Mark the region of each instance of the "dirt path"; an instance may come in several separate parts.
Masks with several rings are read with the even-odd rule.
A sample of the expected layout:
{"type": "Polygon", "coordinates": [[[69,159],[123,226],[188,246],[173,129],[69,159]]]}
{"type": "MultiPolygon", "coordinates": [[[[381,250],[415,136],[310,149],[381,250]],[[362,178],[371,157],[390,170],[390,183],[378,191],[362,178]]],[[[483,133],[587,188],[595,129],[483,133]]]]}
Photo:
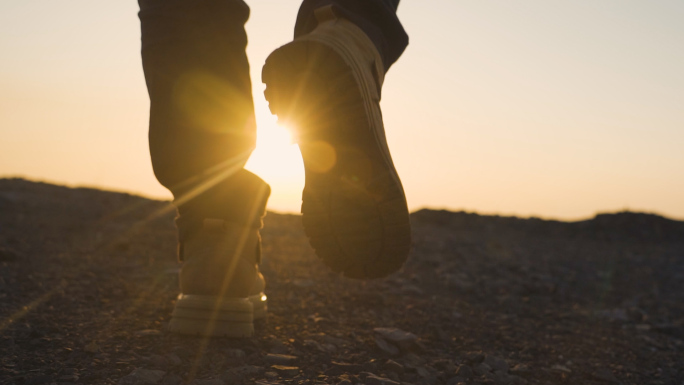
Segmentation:
{"type": "Polygon", "coordinates": [[[352,281],[332,274],[316,259],[302,232],[299,216],[268,214],[264,231],[264,274],[267,278],[270,312],[266,321],[258,324],[256,338],[239,340],[184,338],[164,333],[177,291],[174,226],[168,204],[123,194],[0,179],[0,384],[271,384],[562,384],[684,384],[684,223],[649,215],[625,213],[600,216],[588,222],[566,223],[423,210],[414,214],[414,254],[404,270],[386,279],[367,282],[352,281]]]}

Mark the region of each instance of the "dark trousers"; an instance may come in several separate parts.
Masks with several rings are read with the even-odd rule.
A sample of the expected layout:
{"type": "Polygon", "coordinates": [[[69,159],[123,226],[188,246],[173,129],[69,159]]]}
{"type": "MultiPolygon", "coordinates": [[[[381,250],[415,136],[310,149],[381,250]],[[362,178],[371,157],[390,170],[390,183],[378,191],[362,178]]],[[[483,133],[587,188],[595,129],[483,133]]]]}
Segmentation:
{"type": "MultiPolygon", "coordinates": [[[[249,7],[241,0],[139,0],[142,37],[142,55],[144,72],[151,103],[149,139],[153,169],[158,180],[173,193],[180,214],[178,222],[182,237],[185,229],[191,229],[205,218],[220,218],[231,222],[259,227],[271,189],[261,179],[243,168],[256,143],[254,110],[248,62],[245,51],[247,40],[244,25],[249,16],[249,7]]],[[[296,20],[295,37],[307,33],[316,27],[315,9],[332,3],[337,14],[348,19],[364,30],[378,48],[387,69],[396,61],[408,44],[408,38],[396,15],[399,0],[304,0],[296,20]]]]}

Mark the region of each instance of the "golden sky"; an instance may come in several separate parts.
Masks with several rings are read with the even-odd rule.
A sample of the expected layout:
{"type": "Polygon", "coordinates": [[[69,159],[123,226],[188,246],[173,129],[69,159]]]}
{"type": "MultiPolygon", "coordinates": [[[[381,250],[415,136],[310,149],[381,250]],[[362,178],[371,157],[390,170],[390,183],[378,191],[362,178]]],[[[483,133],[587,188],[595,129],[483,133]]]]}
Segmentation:
{"type": "MultiPolygon", "coordinates": [[[[426,207],[562,219],[586,218],[598,212],[627,209],[654,212],[684,220],[684,22],[684,2],[677,0],[617,0],[552,2],[547,0],[505,1],[403,0],[398,13],[412,39],[408,50],[386,77],[382,104],[388,140],[412,210],[426,207]]],[[[147,151],[148,101],[140,61],[139,26],[136,1],[48,0],[0,1],[0,176],[19,176],[71,185],[94,186],[165,198],[171,196],[154,179],[147,151]]],[[[304,175],[296,146],[288,144],[287,132],[276,125],[263,97],[259,70],[270,51],[290,40],[299,1],[295,0],[251,0],[252,15],[247,25],[259,133],[258,148],[247,166],[273,185],[272,211],[298,212],[304,175]]]]}

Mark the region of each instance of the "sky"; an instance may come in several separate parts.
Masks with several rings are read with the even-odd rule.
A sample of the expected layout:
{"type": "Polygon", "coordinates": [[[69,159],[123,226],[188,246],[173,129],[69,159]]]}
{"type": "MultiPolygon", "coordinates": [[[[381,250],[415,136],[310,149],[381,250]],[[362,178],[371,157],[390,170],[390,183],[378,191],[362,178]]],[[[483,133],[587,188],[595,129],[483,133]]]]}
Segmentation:
{"type": "MultiPolygon", "coordinates": [[[[496,214],[575,220],[624,209],[657,213],[684,220],[684,22],[684,2],[677,0],[526,1],[488,0],[402,0],[398,14],[410,36],[409,48],[387,74],[381,102],[389,144],[412,210],[428,207],[496,214]]],[[[154,178],[148,154],[147,129],[149,103],[140,61],[140,32],[136,1],[46,0],[1,1],[0,6],[0,177],[18,176],[73,186],[90,186],[167,199],[171,196],[154,178]]],[[[271,211],[298,212],[304,179],[299,151],[268,111],[260,78],[261,65],[272,50],[290,41],[299,2],[295,0],[251,0],[252,15],[246,26],[258,128],[258,147],[247,166],[272,185],[271,211]]]]}

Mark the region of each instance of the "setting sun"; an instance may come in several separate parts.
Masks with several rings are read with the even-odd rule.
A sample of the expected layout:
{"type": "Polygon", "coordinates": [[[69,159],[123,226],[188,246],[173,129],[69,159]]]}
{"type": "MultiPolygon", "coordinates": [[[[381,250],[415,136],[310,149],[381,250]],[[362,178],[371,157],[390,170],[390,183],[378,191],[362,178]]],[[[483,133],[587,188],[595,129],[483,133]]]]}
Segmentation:
{"type": "Polygon", "coordinates": [[[257,112],[257,120],[258,124],[256,149],[252,154],[245,168],[258,175],[271,185],[272,193],[269,202],[269,208],[278,211],[293,211],[292,208],[300,205],[301,194],[304,183],[304,170],[302,160],[298,146],[293,141],[290,133],[287,128],[278,124],[277,118],[266,111],[257,112]]]}

